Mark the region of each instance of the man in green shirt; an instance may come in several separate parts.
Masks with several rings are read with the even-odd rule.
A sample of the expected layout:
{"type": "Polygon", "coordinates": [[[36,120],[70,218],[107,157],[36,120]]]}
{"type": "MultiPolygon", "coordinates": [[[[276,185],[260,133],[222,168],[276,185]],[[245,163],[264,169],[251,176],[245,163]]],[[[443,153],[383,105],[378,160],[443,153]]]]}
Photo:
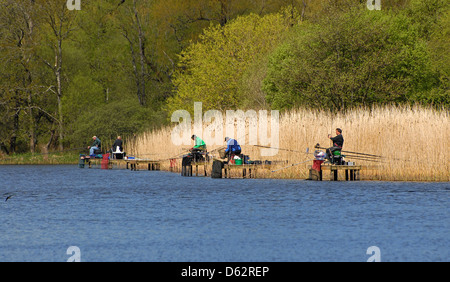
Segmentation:
{"type": "Polygon", "coordinates": [[[203,159],[202,153],[206,151],[206,145],[204,141],[199,137],[195,135],[192,135],[191,139],[194,140],[194,147],[190,150],[194,161],[198,161],[203,159]]]}
{"type": "Polygon", "coordinates": [[[206,145],[204,141],[199,137],[195,135],[192,135],[191,139],[194,140],[194,147],[190,150],[195,151],[206,151],[206,145]]]}

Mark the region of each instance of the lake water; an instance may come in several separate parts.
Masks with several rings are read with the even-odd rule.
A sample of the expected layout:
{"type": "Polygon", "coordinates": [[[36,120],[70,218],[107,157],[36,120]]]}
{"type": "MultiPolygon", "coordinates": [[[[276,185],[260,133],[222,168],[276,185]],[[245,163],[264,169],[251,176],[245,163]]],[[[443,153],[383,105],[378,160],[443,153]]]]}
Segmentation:
{"type": "Polygon", "coordinates": [[[450,183],[335,182],[317,182],[298,180],[256,180],[185,178],[173,173],[120,170],[81,169],[75,166],[0,166],[0,233],[0,261],[66,261],[76,253],[82,261],[144,261],[213,262],[366,261],[372,256],[365,253],[370,246],[378,246],[381,261],[450,261],[450,226],[449,215],[450,183]],[[77,246],[80,251],[66,253],[70,246],[77,246]]]}

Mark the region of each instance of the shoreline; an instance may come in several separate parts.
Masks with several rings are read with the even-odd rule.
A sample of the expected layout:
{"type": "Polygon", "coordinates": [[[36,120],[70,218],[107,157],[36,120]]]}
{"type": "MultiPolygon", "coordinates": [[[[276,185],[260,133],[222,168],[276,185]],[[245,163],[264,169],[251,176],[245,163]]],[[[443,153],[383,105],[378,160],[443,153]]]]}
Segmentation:
{"type": "MultiPolygon", "coordinates": [[[[74,166],[74,169],[78,169],[78,161],[69,160],[69,161],[58,162],[55,160],[51,161],[47,160],[48,161],[23,162],[5,161],[4,159],[0,159],[0,167],[3,166],[68,166],[66,165],[74,166]]],[[[450,180],[439,180],[407,179],[375,179],[370,177],[366,177],[362,176],[361,180],[354,182],[395,182],[400,183],[404,182],[419,183],[445,183],[450,182],[450,180]]],[[[307,170],[306,168],[302,169],[296,173],[297,177],[293,177],[293,174],[291,173],[287,176],[274,176],[268,177],[266,172],[261,173],[263,177],[257,177],[256,179],[286,180],[291,180],[314,181],[308,179],[303,175],[307,170]]],[[[171,171],[168,167],[162,166],[160,171],[174,174],[178,174],[182,171],[171,171]]],[[[331,182],[333,181],[325,180],[322,182],[331,182]]],[[[233,179],[243,179],[241,178],[230,178],[233,179]]],[[[208,171],[208,175],[211,173],[208,171]]],[[[341,180],[340,182],[346,182],[341,180]]],[[[203,176],[197,176],[200,177],[205,177],[203,176]]]]}
{"type": "Polygon", "coordinates": [[[46,154],[38,153],[33,154],[31,153],[18,154],[10,156],[4,156],[0,157],[0,165],[68,165],[77,164],[77,162],[79,155],[78,153],[64,153],[58,152],[56,153],[50,153],[46,154]]]}

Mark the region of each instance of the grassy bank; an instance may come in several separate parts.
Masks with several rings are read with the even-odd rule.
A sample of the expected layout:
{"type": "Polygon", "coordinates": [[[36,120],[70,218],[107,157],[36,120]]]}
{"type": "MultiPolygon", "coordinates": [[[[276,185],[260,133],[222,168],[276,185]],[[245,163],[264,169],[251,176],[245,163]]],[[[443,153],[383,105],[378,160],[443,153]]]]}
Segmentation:
{"type": "MultiPolygon", "coordinates": [[[[278,148],[288,149],[292,151],[279,150],[278,154],[273,157],[261,157],[261,148],[248,145],[243,145],[243,153],[249,155],[254,160],[282,160],[293,164],[312,159],[312,155],[305,153],[307,147],[313,152],[315,144],[319,143],[324,147],[328,147],[332,144],[326,135],[334,133],[337,127],[342,128],[345,141],[344,150],[379,155],[383,156],[383,162],[376,163],[360,160],[354,160],[359,165],[364,165],[367,169],[361,173],[362,180],[401,181],[450,181],[450,150],[450,122],[448,111],[421,107],[399,107],[390,106],[367,109],[362,108],[349,111],[344,114],[334,114],[327,112],[304,109],[295,110],[281,114],[279,130],[280,140],[278,148]]],[[[181,156],[188,146],[176,146],[171,141],[173,126],[139,135],[135,140],[129,142],[128,151],[137,156],[153,159],[164,160],[163,167],[168,166],[168,159],[181,156]]],[[[306,164],[297,166],[274,173],[267,171],[260,171],[258,176],[269,178],[308,178],[308,165],[312,164],[308,162],[306,164]]],[[[220,146],[208,146],[209,152],[220,146]]],[[[248,131],[248,123],[246,132],[235,136],[245,136],[248,131]]],[[[245,138],[238,139],[239,142],[244,143],[245,138]]]]}
{"type": "Polygon", "coordinates": [[[28,153],[20,154],[16,154],[8,156],[6,155],[0,156],[0,165],[59,165],[74,164],[78,164],[79,154],[71,152],[66,152],[62,153],[37,154],[28,153]]]}

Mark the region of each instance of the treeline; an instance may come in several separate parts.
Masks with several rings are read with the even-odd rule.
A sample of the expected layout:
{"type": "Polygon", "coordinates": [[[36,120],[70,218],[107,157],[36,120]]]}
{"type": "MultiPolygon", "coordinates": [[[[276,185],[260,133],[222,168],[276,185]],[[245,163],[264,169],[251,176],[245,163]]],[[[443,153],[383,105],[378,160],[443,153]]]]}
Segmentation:
{"type": "Polygon", "coordinates": [[[366,1],[328,0],[192,0],[188,1],[170,0],[81,0],[81,11],[69,11],[64,0],[0,0],[0,148],[3,153],[50,150],[61,150],[87,146],[93,135],[99,136],[105,143],[112,142],[117,135],[128,137],[165,124],[173,111],[180,109],[192,110],[194,101],[202,101],[204,109],[269,108],[285,109],[300,106],[341,110],[355,106],[388,103],[421,103],[449,107],[449,4],[444,0],[382,1],[382,11],[368,11],[366,1]]]}
{"type": "Polygon", "coordinates": [[[282,8],[278,13],[261,16],[253,15],[241,17],[224,26],[216,26],[205,30],[198,42],[183,50],[179,68],[174,77],[174,84],[177,89],[168,106],[171,111],[181,108],[191,110],[194,101],[202,101],[204,109],[217,109],[265,107],[282,110],[300,106],[341,112],[355,107],[389,104],[422,104],[448,107],[450,103],[449,86],[449,27],[449,2],[444,0],[412,0],[390,6],[382,0],[382,10],[368,10],[366,1],[326,1],[319,13],[305,18],[303,10],[293,6],[282,8]]]}

